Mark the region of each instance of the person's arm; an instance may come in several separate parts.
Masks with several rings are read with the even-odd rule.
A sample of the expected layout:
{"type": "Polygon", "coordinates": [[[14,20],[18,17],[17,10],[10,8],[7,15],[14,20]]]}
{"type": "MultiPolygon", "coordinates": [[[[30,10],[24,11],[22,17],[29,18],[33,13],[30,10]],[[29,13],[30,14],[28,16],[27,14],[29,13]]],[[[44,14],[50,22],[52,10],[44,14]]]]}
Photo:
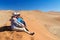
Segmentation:
{"type": "Polygon", "coordinates": [[[23,26],[25,25],[20,22],[15,18],[13,18],[14,22],[18,25],[21,26],[25,27],[23,26]]]}

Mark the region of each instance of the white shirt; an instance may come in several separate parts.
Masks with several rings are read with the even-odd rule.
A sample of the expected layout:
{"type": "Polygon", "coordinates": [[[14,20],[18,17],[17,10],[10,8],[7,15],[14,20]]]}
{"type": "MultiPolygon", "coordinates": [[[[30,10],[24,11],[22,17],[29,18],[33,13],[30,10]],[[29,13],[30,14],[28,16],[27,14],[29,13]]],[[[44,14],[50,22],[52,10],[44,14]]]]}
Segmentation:
{"type": "Polygon", "coordinates": [[[23,24],[16,19],[18,18],[12,18],[11,23],[11,28],[18,27],[19,26],[24,27],[24,24],[23,24]]]}

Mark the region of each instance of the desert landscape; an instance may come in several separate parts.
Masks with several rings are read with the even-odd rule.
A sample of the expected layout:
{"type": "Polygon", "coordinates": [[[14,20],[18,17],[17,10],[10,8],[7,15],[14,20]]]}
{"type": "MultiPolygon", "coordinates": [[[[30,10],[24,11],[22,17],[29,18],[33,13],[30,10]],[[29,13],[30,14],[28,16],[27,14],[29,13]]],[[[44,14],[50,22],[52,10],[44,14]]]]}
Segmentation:
{"type": "MultiPolygon", "coordinates": [[[[44,12],[36,10],[34,10],[30,11],[32,10],[28,11],[26,10],[25,12],[24,10],[18,11],[21,15],[26,23],[27,27],[29,30],[30,31],[34,32],[36,33],[32,36],[24,32],[8,31],[1,31],[1,27],[8,26],[10,26],[10,22],[9,19],[11,18],[12,14],[14,11],[15,10],[0,10],[0,40],[60,40],[60,12],[48,11],[50,12],[44,12]]],[[[3,30],[3,29],[2,28],[2,30],[3,30]]]]}

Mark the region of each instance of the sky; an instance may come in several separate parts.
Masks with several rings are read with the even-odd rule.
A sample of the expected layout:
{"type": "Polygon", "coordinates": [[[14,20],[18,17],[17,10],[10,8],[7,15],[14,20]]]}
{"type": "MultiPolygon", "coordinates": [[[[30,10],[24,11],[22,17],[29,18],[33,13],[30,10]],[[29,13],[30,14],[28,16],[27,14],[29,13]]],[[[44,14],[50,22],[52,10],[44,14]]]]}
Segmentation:
{"type": "Polygon", "coordinates": [[[0,10],[34,10],[47,11],[59,11],[60,13],[60,0],[0,0],[0,10]]]}

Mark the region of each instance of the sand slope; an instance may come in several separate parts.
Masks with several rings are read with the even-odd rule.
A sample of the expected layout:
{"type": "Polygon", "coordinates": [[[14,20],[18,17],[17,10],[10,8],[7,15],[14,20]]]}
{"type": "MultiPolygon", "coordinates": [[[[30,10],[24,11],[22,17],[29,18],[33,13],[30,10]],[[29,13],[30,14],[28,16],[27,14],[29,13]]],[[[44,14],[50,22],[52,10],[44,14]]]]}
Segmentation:
{"type": "MultiPolygon", "coordinates": [[[[47,12],[33,11],[20,11],[18,12],[22,14],[21,15],[25,21],[27,25],[27,28],[31,31],[35,32],[35,35],[31,36],[25,33],[26,32],[22,32],[10,31],[6,31],[0,32],[0,39],[3,40],[60,40],[59,37],[58,38],[55,34],[54,36],[55,33],[58,34],[57,32],[53,32],[55,31],[53,30],[55,26],[58,26],[59,28],[60,24],[59,22],[60,22],[58,17],[60,16],[59,12],[58,14],[50,12],[47,13],[47,12]],[[2,37],[3,37],[3,38],[2,39],[2,37]]],[[[11,13],[14,11],[6,11],[8,10],[4,11],[5,10],[1,11],[0,12],[0,25],[1,27],[5,25],[6,26],[10,25],[9,18],[10,20],[11,13]]]]}

